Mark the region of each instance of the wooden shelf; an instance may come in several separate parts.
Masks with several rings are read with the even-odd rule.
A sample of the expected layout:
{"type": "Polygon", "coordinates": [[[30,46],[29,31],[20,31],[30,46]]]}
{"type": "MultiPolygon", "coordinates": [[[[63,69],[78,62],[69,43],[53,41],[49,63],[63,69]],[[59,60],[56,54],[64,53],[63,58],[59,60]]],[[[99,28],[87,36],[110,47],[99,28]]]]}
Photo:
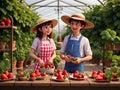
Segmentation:
{"type": "MultiPolygon", "coordinates": [[[[0,52],[9,52],[10,50],[11,49],[0,49],[0,52]]],[[[17,48],[16,47],[11,50],[13,51],[15,51],[17,48]]]]}
{"type": "Polygon", "coordinates": [[[5,29],[13,29],[11,28],[16,29],[18,28],[15,26],[0,26],[0,28],[5,29]]]}

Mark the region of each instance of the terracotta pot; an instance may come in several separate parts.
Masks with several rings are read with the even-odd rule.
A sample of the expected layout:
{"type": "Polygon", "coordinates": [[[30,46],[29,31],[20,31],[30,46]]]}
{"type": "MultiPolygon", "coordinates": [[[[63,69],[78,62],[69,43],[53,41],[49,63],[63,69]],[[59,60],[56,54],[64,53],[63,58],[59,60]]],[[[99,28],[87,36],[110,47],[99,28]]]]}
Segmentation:
{"type": "Polygon", "coordinates": [[[23,66],[24,60],[17,60],[17,65],[16,63],[17,68],[23,68],[23,66]]]}
{"type": "MultiPolygon", "coordinates": [[[[14,49],[16,45],[16,41],[12,41],[12,49],[13,47],[14,49]]],[[[8,48],[10,48],[11,46],[11,42],[8,42],[8,48]]]]}
{"type": "Polygon", "coordinates": [[[104,62],[105,66],[110,67],[110,65],[112,62],[112,60],[104,60],[104,62]]]}
{"type": "Polygon", "coordinates": [[[29,59],[27,62],[27,65],[31,65],[32,63],[31,59],[30,61],[29,59]]]}
{"type": "Polygon", "coordinates": [[[23,64],[23,67],[26,67],[27,65],[27,61],[29,60],[25,60],[23,64]]]}
{"type": "Polygon", "coordinates": [[[6,42],[0,42],[0,49],[5,49],[6,45],[6,42]]]}

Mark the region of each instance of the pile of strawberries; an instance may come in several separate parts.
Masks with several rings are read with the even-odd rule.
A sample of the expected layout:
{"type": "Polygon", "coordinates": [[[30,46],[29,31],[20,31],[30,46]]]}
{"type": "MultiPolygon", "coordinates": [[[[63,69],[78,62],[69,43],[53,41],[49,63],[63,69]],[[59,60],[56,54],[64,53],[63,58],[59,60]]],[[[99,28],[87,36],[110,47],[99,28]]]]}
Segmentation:
{"type": "Polygon", "coordinates": [[[38,79],[41,77],[45,77],[46,75],[46,73],[45,72],[41,72],[38,70],[36,70],[32,72],[31,71],[30,76],[31,81],[33,78],[33,80],[38,79]]]}
{"type": "Polygon", "coordinates": [[[109,81],[114,80],[118,80],[119,75],[120,77],[120,73],[119,69],[116,68],[116,67],[112,67],[109,69],[105,69],[105,73],[104,74],[102,70],[94,71],[92,73],[92,77],[96,80],[100,80],[98,81],[103,80],[109,81]]]}
{"type": "Polygon", "coordinates": [[[0,75],[1,80],[4,80],[13,79],[14,77],[13,73],[9,72],[6,70],[1,74],[1,77],[0,75]]]}
{"type": "Polygon", "coordinates": [[[50,68],[54,68],[54,64],[52,63],[48,64],[47,62],[44,66],[41,66],[41,68],[47,68],[45,69],[50,68]]]}
{"type": "Polygon", "coordinates": [[[0,23],[1,26],[10,26],[11,24],[11,20],[6,18],[7,17],[3,17],[1,22],[0,23]]]}
{"type": "Polygon", "coordinates": [[[76,61],[77,59],[73,56],[67,55],[67,56],[70,60],[71,61],[76,61]]]}
{"type": "Polygon", "coordinates": [[[80,79],[84,79],[84,73],[82,73],[76,70],[73,74],[73,78],[80,79]]]}
{"type": "Polygon", "coordinates": [[[61,69],[55,69],[54,74],[55,77],[56,75],[56,79],[59,80],[64,80],[69,77],[69,75],[67,71],[65,70],[62,71],[61,69]]]}

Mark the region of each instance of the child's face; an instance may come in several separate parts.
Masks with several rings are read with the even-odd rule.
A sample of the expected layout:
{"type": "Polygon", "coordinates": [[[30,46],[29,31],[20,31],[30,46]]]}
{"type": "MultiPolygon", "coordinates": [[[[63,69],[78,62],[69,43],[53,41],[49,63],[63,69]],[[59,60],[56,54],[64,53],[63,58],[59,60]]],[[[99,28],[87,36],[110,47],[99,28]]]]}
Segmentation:
{"type": "Polygon", "coordinates": [[[80,21],[71,21],[70,24],[70,26],[73,32],[79,32],[84,26],[83,24],[82,26],[80,21]]]}
{"type": "Polygon", "coordinates": [[[41,30],[44,35],[50,35],[51,31],[52,33],[53,28],[51,24],[50,25],[46,25],[42,26],[41,30]]]}

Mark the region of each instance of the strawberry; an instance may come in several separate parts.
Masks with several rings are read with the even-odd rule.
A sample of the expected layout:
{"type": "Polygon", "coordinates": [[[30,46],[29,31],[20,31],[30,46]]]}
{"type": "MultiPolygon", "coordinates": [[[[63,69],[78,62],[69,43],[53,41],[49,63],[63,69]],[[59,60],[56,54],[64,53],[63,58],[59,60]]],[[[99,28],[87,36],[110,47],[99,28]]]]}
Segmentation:
{"type": "Polygon", "coordinates": [[[112,73],[112,77],[113,79],[117,79],[117,73],[112,73]]]}
{"type": "Polygon", "coordinates": [[[7,75],[6,74],[2,74],[1,77],[1,79],[5,80],[8,79],[7,75]]]}
{"type": "Polygon", "coordinates": [[[97,75],[97,71],[93,71],[92,73],[92,77],[96,77],[97,75]]]}
{"type": "Polygon", "coordinates": [[[41,76],[46,76],[46,74],[47,73],[43,72],[42,71],[41,76]]]}
{"type": "Polygon", "coordinates": [[[64,80],[64,75],[60,74],[58,74],[57,79],[60,80],[64,80]]]}
{"type": "Polygon", "coordinates": [[[4,16],[2,20],[5,22],[6,22],[7,18],[5,17],[4,16]]]}
{"type": "Polygon", "coordinates": [[[12,79],[13,77],[13,73],[9,73],[8,76],[9,79],[12,79]]]}
{"type": "Polygon", "coordinates": [[[73,73],[73,77],[78,77],[79,73],[73,73]]]}
{"type": "Polygon", "coordinates": [[[32,78],[37,76],[36,75],[34,72],[30,74],[30,78],[31,76],[32,78]]]}
{"type": "Polygon", "coordinates": [[[97,74],[102,73],[103,73],[102,70],[98,70],[97,74]]]}
{"type": "Polygon", "coordinates": [[[5,21],[5,25],[10,26],[11,22],[12,21],[8,19],[5,21]]]}
{"type": "Polygon", "coordinates": [[[97,75],[95,79],[98,80],[104,80],[102,76],[98,75],[97,75]]]}
{"type": "Polygon", "coordinates": [[[67,70],[63,70],[62,75],[67,76],[68,76],[67,70]]]}
{"type": "Polygon", "coordinates": [[[40,76],[40,74],[39,70],[35,70],[35,72],[36,76],[40,76]]]}
{"type": "Polygon", "coordinates": [[[0,23],[2,26],[5,26],[5,22],[3,21],[1,22],[0,23]]]}
{"type": "Polygon", "coordinates": [[[62,70],[61,69],[57,69],[57,73],[62,73],[62,70]]]}
{"type": "Polygon", "coordinates": [[[9,73],[6,69],[3,73],[6,74],[7,77],[9,74],[9,73]]]}
{"type": "Polygon", "coordinates": [[[45,68],[49,68],[49,64],[45,64],[45,68]]]}
{"type": "Polygon", "coordinates": [[[23,72],[21,70],[19,73],[18,71],[18,76],[22,77],[23,76],[23,72]]]}

